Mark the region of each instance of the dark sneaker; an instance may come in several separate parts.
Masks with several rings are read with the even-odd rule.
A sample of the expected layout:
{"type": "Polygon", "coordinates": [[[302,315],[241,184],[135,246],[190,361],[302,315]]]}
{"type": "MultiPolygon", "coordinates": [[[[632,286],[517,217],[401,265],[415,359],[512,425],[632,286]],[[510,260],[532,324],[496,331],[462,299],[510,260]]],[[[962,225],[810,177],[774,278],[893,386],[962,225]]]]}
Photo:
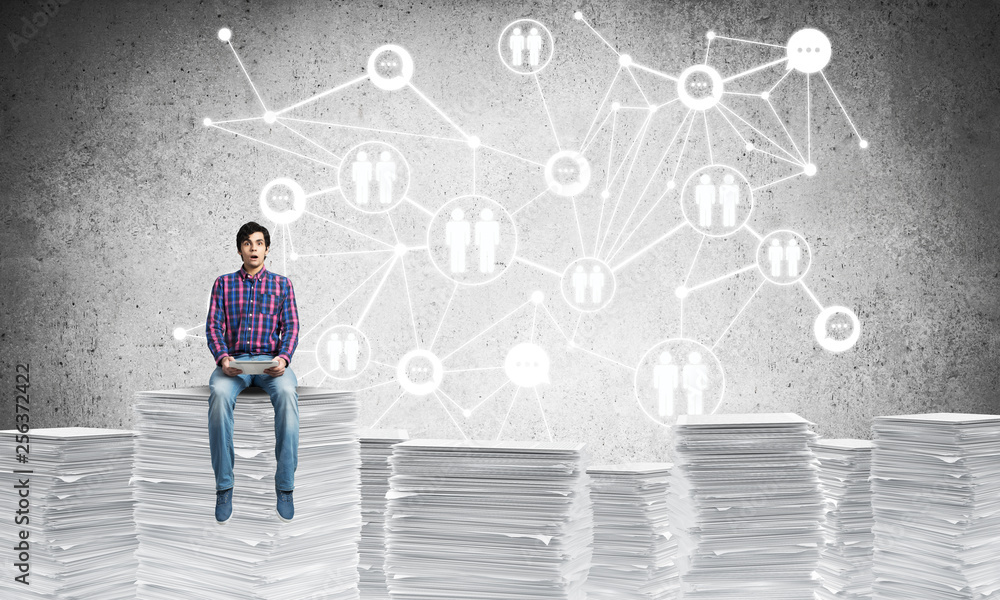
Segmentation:
{"type": "Polygon", "coordinates": [[[225,524],[231,518],[233,510],[232,499],[232,494],[233,490],[231,487],[229,490],[217,491],[217,502],[215,512],[215,519],[220,524],[225,524]]]}
{"type": "Polygon", "coordinates": [[[291,521],[294,515],[293,491],[282,491],[276,490],[277,498],[277,512],[280,519],[285,522],[291,521]]]}

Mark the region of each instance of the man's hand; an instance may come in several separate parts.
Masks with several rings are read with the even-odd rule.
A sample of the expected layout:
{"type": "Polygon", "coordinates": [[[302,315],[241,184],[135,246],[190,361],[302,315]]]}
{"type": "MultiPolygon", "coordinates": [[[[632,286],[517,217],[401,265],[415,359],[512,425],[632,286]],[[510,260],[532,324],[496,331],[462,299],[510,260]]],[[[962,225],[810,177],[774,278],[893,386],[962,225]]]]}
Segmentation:
{"type": "Polygon", "coordinates": [[[234,367],[229,367],[230,362],[235,360],[232,356],[228,356],[222,359],[221,366],[224,374],[228,376],[233,377],[242,374],[242,370],[234,367]]]}
{"type": "Polygon", "coordinates": [[[278,377],[282,376],[285,370],[287,363],[284,358],[277,358],[278,365],[264,370],[263,373],[273,377],[278,377]]]}

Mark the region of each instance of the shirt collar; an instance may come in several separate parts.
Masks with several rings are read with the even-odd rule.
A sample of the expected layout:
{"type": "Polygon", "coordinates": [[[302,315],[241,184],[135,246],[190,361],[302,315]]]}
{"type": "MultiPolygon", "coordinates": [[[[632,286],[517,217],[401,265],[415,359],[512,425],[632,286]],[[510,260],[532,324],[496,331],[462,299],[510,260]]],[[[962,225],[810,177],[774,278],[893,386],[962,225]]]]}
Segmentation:
{"type": "Polygon", "coordinates": [[[266,266],[261,265],[263,266],[256,274],[252,276],[248,274],[248,273],[242,265],[238,273],[242,280],[262,280],[266,272],[266,266]]]}

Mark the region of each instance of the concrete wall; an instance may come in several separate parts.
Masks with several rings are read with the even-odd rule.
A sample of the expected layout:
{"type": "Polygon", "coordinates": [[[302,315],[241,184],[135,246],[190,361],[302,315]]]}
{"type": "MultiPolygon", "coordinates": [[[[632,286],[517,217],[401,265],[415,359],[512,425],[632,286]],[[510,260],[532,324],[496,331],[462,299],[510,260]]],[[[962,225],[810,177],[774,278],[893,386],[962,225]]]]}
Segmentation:
{"type": "MultiPolygon", "coordinates": [[[[862,321],[862,338],[851,351],[834,355],[819,348],[811,334],[818,307],[800,287],[764,286],[734,321],[763,278],[752,271],[694,293],[684,303],[684,334],[714,347],[726,374],[726,395],[718,412],[797,412],[830,437],[867,437],[875,415],[933,411],[996,412],[1000,349],[1000,204],[1000,50],[997,45],[1000,10],[995,2],[501,2],[122,2],[73,0],[30,29],[38,4],[7,1],[0,6],[0,32],[25,36],[0,48],[0,180],[5,288],[0,298],[3,398],[0,427],[14,427],[14,364],[31,364],[31,426],[131,426],[134,391],[206,384],[213,365],[202,338],[173,339],[177,326],[200,336],[212,279],[239,267],[233,240],[241,222],[259,220],[273,229],[270,269],[290,275],[296,286],[304,335],[293,364],[303,384],[335,385],[315,368],[319,333],[334,322],[355,322],[363,312],[378,364],[344,388],[378,386],[362,393],[362,424],[373,424],[401,394],[392,369],[405,351],[436,337],[434,351],[446,355],[521,305],[537,289],[564,331],[577,328],[577,314],[561,299],[556,277],[517,262],[494,285],[458,289],[445,315],[453,287],[420,251],[406,255],[406,285],[397,266],[377,295],[373,284],[329,313],[379,265],[366,255],[289,259],[289,241],[301,255],[371,249],[371,244],[330,221],[382,239],[421,245],[428,217],[408,204],[388,218],[359,214],[332,192],[309,199],[310,212],[283,232],[266,221],[257,202],[262,187],[277,176],[293,177],[310,193],[335,186],[336,170],[202,125],[202,120],[261,116],[261,110],[232,52],[215,37],[220,26],[233,29],[233,44],[269,106],[286,106],[364,74],[366,60],[376,45],[400,43],[415,57],[414,83],[464,130],[491,145],[543,162],[556,148],[534,79],[512,74],[499,62],[496,41],[505,24],[525,16],[547,24],[556,38],[555,58],[537,78],[564,146],[579,145],[617,69],[617,56],[572,14],[579,9],[611,45],[642,63],[674,75],[705,57],[705,32],[782,44],[800,27],[821,28],[833,42],[833,59],[825,73],[871,147],[862,151],[836,103],[822,87],[813,87],[811,154],[819,172],[761,190],[751,222],[756,231],[792,228],[808,239],[814,254],[806,282],[822,304],[851,306],[862,321]]],[[[457,437],[456,420],[469,437],[512,437],[585,440],[596,459],[621,461],[666,459],[669,431],[643,415],[632,390],[633,369],[644,351],[680,331],[680,303],[673,291],[690,270],[692,285],[746,264],[751,236],[707,242],[693,262],[701,238],[687,228],[621,271],[617,298],[606,310],[580,320],[576,340],[586,351],[570,348],[545,315],[536,317],[536,338],[552,359],[552,383],[518,393],[509,385],[467,419],[447,401],[404,395],[378,425],[407,428],[413,437],[457,437]]],[[[352,125],[454,137],[456,131],[410,91],[385,92],[364,81],[297,114],[352,125]]],[[[471,152],[459,144],[392,135],[415,171],[409,196],[432,210],[471,190],[471,152]]],[[[580,251],[569,199],[548,196],[519,213],[521,256],[559,271],[580,251]]],[[[545,189],[540,169],[495,153],[478,153],[476,188],[513,211],[545,189]]],[[[534,310],[529,306],[468,345],[446,368],[499,367],[509,346],[531,337],[534,310]]],[[[442,389],[462,407],[474,406],[504,382],[503,370],[446,373],[442,389]]],[[[648,177],[684,112],[666,112],[644,141],[636,178],[648,177]]],[[[717,42],[709,59],[720,71],[734,72],[776,51],[717,42]]],[[[775,179],[788,165],[735,151],[719,136],[712,147],[762,181],[775,179]]],[[[781,103],[790,127],[804,138],[803,77],[798,73],[781,103]]],[[[310,132],[337,155],[374,132],[318,127],[310,132]]],[[[681,221],[676,204],[665,202],[636,239],[651,240],[681,221]]],[[[682,173],[706,162],[708,145],[697,121],[682,173]]],[[[279,127],[255,123],[243,132],[289,144],[299,143],[279,127]]],[[[579,198],[585,226],[592,227],[600,203],[593,190],[579,198]]],[[[647,90],[669,100],[671,86],[646,78],[647,90]]],[[[763,104],[746,103],[747,118],[767,122],[763,104]]],[[[626,85],[616,92],[626,104],[637,97],[626,85]]],[[[623,119],[619,137],[637,131],[623,119]]]]}

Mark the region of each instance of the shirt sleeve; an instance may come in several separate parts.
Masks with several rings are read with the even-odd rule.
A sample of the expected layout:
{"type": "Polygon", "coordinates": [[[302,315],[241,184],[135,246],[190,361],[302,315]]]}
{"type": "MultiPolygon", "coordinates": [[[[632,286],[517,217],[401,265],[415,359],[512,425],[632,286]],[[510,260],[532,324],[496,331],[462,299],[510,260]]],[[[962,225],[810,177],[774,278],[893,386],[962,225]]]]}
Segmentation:
{"type": "Polygon", "coordinates": [[[284,298],[281,311],[279,317],[278,329],[281,340],[281,345],[277,356],[285,359],[287,364],[290,364],[292,356],[297,346],[299,329],[299,323],[297,311],[297,307],[291,280],[286,278],[288,289],[287,293],[284,298]]]}
{"type": "Polygon", "coordinates": [[[215,282],[212,289],[206,325],[206,336],[209,349],[217,364],[225,356],[229,355],[225,340],[225,320],[224,289],[223,280],[220,276],[215,282]]]}

